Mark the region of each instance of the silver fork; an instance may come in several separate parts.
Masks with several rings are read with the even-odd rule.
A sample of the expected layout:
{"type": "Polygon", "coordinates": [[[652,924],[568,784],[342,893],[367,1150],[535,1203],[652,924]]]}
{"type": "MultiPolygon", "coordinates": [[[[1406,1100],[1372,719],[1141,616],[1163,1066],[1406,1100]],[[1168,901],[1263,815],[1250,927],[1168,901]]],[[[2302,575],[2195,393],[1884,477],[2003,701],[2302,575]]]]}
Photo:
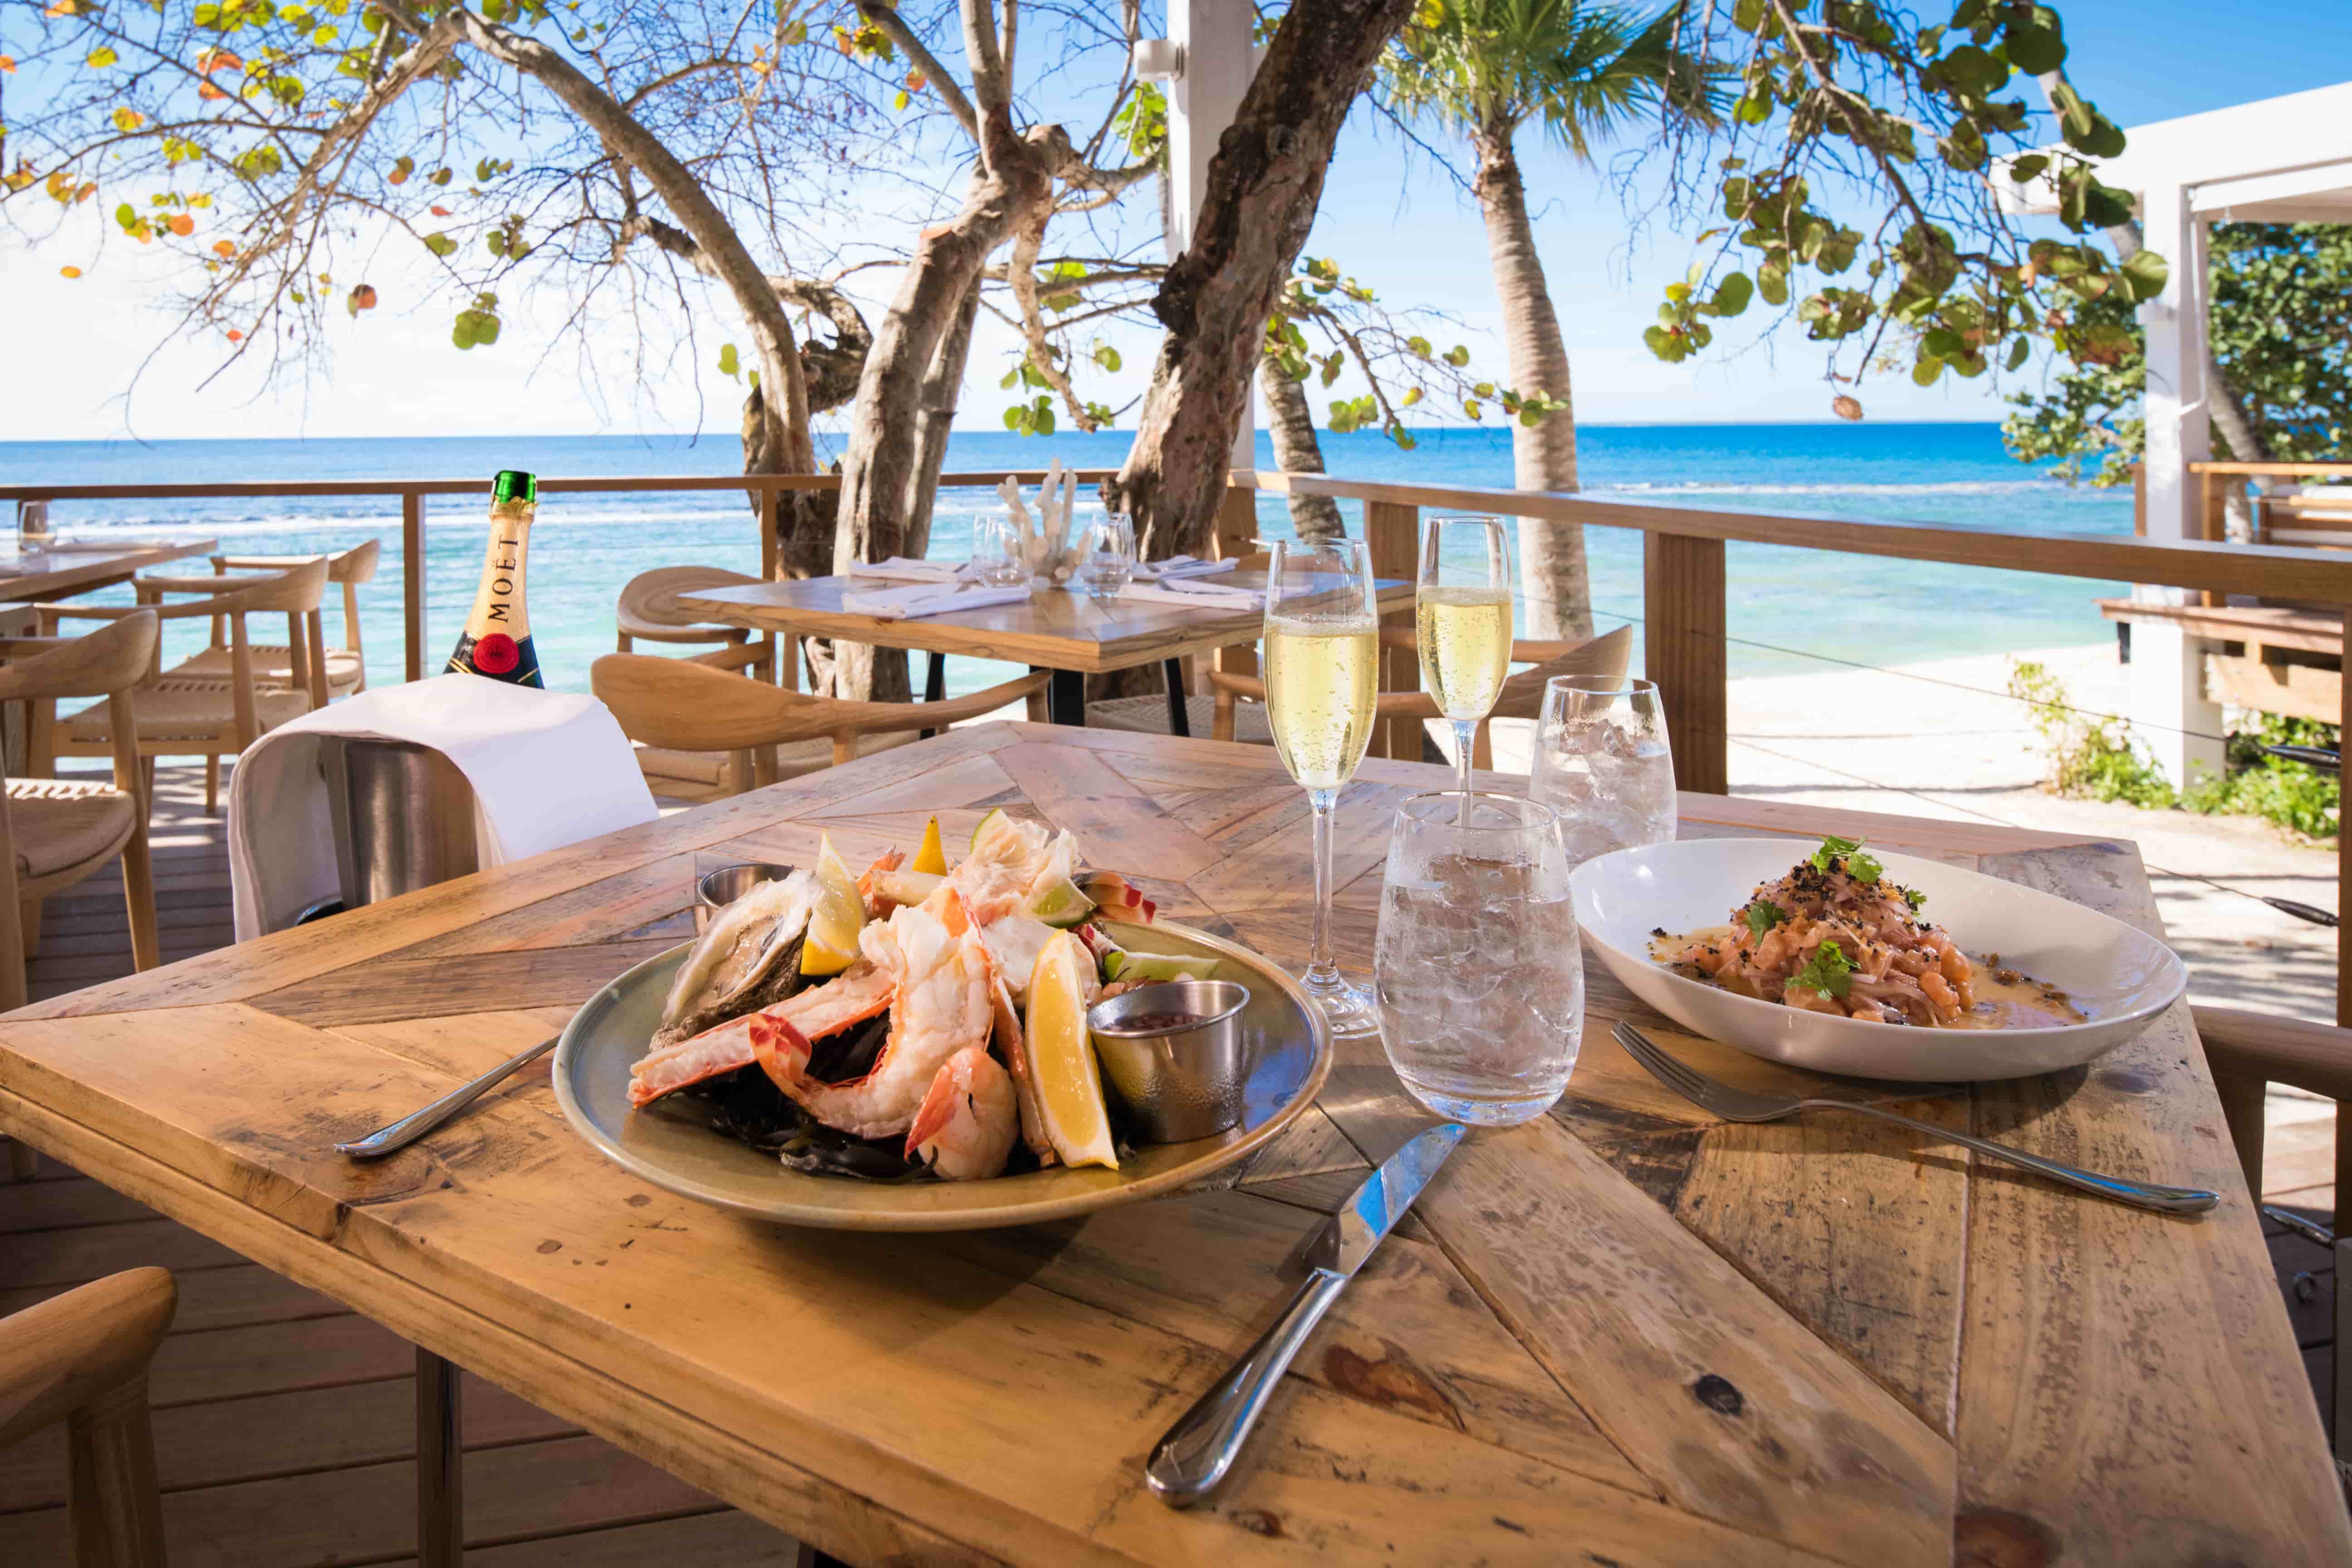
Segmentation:
{"type": "Polygon", "coordinates": [[[2219,1202],[2218,1193],[2122,1179],[2079,1169],[2018,1149],[1959,1133],[1868,1104],[1843,1101],[1765,1094],[1737,1089],[1707,1076],[1664,1051],[1631,1023],[1619,1020],[1612,1032],[1617,1042],[1660,1082],[1709,1113],[1736,1123],[1774,1122],[1808,1109],[1834,1109],[1875,1117],[2010,1163],[2097,1196],[2159,1212],[2190,1215],[2212,1209],[2219,1202]]]}

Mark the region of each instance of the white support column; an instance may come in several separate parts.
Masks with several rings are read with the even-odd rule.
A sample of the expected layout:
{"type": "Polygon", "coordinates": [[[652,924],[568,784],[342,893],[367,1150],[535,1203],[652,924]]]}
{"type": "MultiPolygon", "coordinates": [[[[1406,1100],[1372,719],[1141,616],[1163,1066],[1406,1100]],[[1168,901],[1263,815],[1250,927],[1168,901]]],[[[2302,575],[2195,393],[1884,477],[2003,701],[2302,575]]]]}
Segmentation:
{"type": "MultiPolygon", "coordinates": [[[[1255,70],[1254,30],[1256,12],[1250,0],[1169,0],[1169,38],[1181,49],[1181,75],[1171,84],[1169,125],[1171,195],[1167,245],[1171,260],[1188,246],[1206,192],[1209,167],[1223,131],[1232,124],[1255,70]]],[[[1244,415],[1236,434],[1232,464],[1238,467],[1255,467],[1255,386],[1244,393],[1244,415]]]]}
{"type": "MultiPolygon", "coordinates": [[[[2151,184],[2141,195],[2141,214],[2147,243],[2171,262],[2166,288],[2139,309],[2147,343],[2146,444],[2147,530],[2151,540],[2178,541],[2192,537],[2197,491],[2185,465],[2210,456],[2204,365],[2206,273],[2205,224],[2192,212],[2188,191],[2176,184],[2151,184]]],[[[2177,786],[2221,772],[2223,761],[2221,734],[2221,707],[2205,695],[2205,643],[2174,627],[2142,622],[2132,627],[2131,714],[2135,733],[2177,786]]],[[[2178,603],[2186,596],[2181,590],[2137,584],[2134,597],[2146,601],[2178,603]]]]}

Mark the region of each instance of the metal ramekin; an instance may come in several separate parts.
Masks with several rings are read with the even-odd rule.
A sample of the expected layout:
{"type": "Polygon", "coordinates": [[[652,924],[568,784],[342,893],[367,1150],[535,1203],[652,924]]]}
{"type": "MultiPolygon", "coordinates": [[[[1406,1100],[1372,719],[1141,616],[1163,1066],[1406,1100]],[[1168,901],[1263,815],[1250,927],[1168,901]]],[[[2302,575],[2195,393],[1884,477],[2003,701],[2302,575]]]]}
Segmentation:
{"type": "Polygon", "coordinates": [[[697,882],[698,899],[693,911],[698,936],[705,932],[714,913],[760,884],[787,877],[793,868],[771,862],[743,862],[719,867],[702,875],[697,882]]]}
{"type": "Polygon", "coordinates": [[[1211,1136],[1235,1125],[1243,1116],[1249,1063],[1244,1047],[1241,1015],[1251,997],[1246,987],[1226,979],[1169,981],[1139,987],[1097,1004],[1088,1013],[1088,1023],[1104,1077],[1135,1121],[1139,1135],[1146,1142],[1176,1143],[1211,1136]],[[1141,1031],[1122,1028],[1124,1019],[1158,1011],[1182,1012],[1196,1019],[1176,1029],[1141,1031]]]}

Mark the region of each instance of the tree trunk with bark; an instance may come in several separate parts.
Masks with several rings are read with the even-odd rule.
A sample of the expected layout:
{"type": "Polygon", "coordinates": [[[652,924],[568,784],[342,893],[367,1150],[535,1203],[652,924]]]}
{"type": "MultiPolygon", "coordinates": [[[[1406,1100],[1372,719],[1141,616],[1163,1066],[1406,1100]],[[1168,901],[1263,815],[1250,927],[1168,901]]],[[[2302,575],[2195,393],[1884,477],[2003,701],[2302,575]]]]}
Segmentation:
{"type": "MultiPolygon", "coordinates": [[[[1540,394],[1566,404],[1571,397],[1568,358],[1528,219],[1523,174],[1515,156],[1511,126],[1483,129],[1473,138],[1479,162],[1474,187],[1485,218],[1496,290],[1502,308],[1510,385],[1524,395],[1540,394]]],[[[1592,629],[1585,540],[1580,524],[1522,517],[1518,521],[1519,571],[1528,637],[1549,640],[1590,638],[1592,629]]],[[[1523,490],[1573,491],[1579,488],[1573,406],[1546,413],[1535,425],[1515,424],[1513,434],[1515,484],[1523,490]]]]}
{"type": "MultiPolygon", "coordinates": [[[[1292,379],[1274,356],[1260,354],[1259,377],[1276,465],[1286,473],[1322,473],[1326,471],[1303,382],[1292,379]]],[[[1337,501],[1328,496],[1292,494],[1287,501],[1295,530],[1301,538],[1318,541],[1343,536],[1344,524],[1337,501]]]]}
{"type": "Polygon", "coordinates": [[[1171,263],[1152,307],[1166,329],[1130,453],[1118,477],[1105,486],[1107,499],[1132,514],[1139,531],[1150,527],[1159,553],[1205,553],[1252,371],[1259,357],[1266,320],[1312,225],[1339,130],[1387,42],[1412,12],[1417,0],[1296,0],[1284,15],[1235,117],[1220,139],[1191,246],[1171,263]]]}

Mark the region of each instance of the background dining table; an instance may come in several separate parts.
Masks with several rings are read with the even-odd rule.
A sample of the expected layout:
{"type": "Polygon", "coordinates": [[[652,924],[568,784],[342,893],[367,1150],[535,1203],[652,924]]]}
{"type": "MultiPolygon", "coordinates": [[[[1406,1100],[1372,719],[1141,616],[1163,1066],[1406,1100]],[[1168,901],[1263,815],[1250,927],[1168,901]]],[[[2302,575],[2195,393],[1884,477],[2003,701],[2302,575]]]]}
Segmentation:
{"type": "Polygon", "coordinates": [[[218,547],[212,538],[157,541],[134,547],[72,548],[32,550],[0,559],[0,602],[28,602],[89,591],[124,581],[149,567],[193,556],[209,554],[218,547]]]}
{"type": "MultiPolygon", "coordinates": [[[[1118,732],[983,725],[45,1003],[0,1019],[0,1129],[852,1563],[1148,1563],[2082,1564],[2352,1563],[2344,1500],[2187,1007],[2087,1069],[1952,1092],[1812,1078],[1675,1031],[1591,966],[1582,1058],[1549,1115],[1467,1142],[1307,1345],[1226,1490],[1210,1506],[1172,1513],[1145,1490],[1140,1463],[1156,1437],[1273,1317],[1299,1241],[1424,1117],[1402,1096],[1375,1042],[1345,1044],[1318,1104],[1255,1156],[1187,1195],[1038,1228],[932,1236],[796,1231],[698,1206],[610,1166],[562,1122],[543,1069],[525,1074],[419,1146],[368,1166],[330,1150],[540,1039],[620,971],[687,938],[697,873],[732,860],[806,861],[826,832],[853,864],[915,841],[934,811],[951,842],[998,805],[1065,827],[1181,920],[1297,963],[1312,894],[1306,801],[1267,748],[1118,732]],[[1633,1018],[1696,1066],[1737,1083],[1867,1100],[2112,1173],[2222,1192],[2215,1213],[2174,1219],[2095,1200],[1880,1123],[1822,1113],[1776,1125],[1723,1124],[1655,1083],[1609,1040],[1613,1018],[1633,1018]]],[[[1681,800],[1684,835],[1844,835],[2032,884],[2158,930],[2147,875],[2129,843],[1691,794],[1681,800]]],[[[1343,962],[1368,963],[1391,810],[1444,769],[1370,759],[1339,805],[1338,941],[1343,962]]]]}
{"type": "MultiPolygon", "coordinates": [[[[890,620],[848,608],[845,597],[897,586],[876,579],[828,576],[697,591],[679,597],[699,602],[711,622],[799,637],[820,637],[930,653],[927,698],[944,695],[942,656],[959,654],[1019,663],[1055,674],[1047,701],[1052,722],[1077,727],[1086,724],[1086,676],[1157,663],[1165,665],[1170,694],[1182,690],[1181,660],[1236,644],[1255,644],[1261,634],[1264,611],[1256,606],[1182,605],[1140,601],[1100,601],[1060,588],[1038,588],[1024,601],[890,620]]],[[[1383,613],[1411,612],[1415,591],[1412,582],[1382,579],[1375,586],[1383,613]]],[[[1264,572],[1240,569],[1194,580],[1263,591],[1264,572]]],[[[1169,717],[1176,734],[1187,732],[1186,707],[1171,696],[1169,717]]]]}

